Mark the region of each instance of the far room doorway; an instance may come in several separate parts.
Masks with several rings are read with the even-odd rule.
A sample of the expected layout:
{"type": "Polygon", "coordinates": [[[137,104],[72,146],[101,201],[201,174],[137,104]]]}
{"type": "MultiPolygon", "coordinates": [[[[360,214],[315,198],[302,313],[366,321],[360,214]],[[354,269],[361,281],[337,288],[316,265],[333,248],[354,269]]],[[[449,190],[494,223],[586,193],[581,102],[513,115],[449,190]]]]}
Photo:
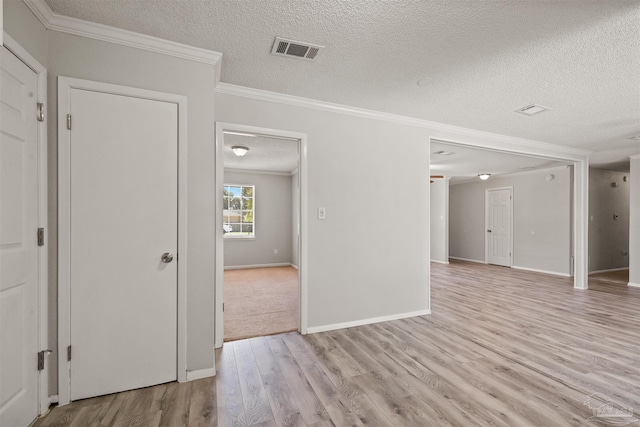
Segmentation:
{"type": "MultiPolygon", "coordinates": [[[[432,139],[431,146],[430,170],[432,178],[430,188],[431,214],[431,261],[447,264],[450,259],[502,266],[564,276],[574,276],[574,287],[586,290],[586,268],[584,219],[586,219],[585,198],[585,162],[577,158],[573,159],[552,153],[528,153],[432,139]],[[504,210],[509,221],[503,225],[511,229],[498,247],[502,253],[498,258],[490,256],[493,252],[490,244],[497,224],[491,220],[492,208],[501,208],[501,202],[492,207],[489,198],[490,192],[504,190],[504,210]]],[[[497,223],[503,223],[499,214],[497,223]]]]}
{"type": "Polygon", "coordinates": [[[266,135],[254,132],[224,131],[222,144],[223,158],[222,191],[222,258],[224,271],[222,277],[223,326],[222,331],[224,341],[230,341],[299,330],[300,320],[300,282],[299,278],[300,248],[300,140],[295,138],[266,135]]]}

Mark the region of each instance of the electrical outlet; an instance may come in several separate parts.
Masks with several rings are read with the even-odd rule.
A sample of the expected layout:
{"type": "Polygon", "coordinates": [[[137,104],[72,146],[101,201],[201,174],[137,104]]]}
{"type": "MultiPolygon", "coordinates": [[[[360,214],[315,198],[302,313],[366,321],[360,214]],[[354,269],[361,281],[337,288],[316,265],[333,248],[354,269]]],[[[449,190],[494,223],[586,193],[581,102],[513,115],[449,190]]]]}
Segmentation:
{"type": "Polygon", "coordinates": [[[326,219],[326,208],[324,207],[319,207],[318,210],[318,218],[319,220],[323,220],[326,219]]]}
{"type": "Polygon", "coordinates": [[[278,255],[276,254],[278,254],[278,249],[274,249],[274,254],[278,255]]]}

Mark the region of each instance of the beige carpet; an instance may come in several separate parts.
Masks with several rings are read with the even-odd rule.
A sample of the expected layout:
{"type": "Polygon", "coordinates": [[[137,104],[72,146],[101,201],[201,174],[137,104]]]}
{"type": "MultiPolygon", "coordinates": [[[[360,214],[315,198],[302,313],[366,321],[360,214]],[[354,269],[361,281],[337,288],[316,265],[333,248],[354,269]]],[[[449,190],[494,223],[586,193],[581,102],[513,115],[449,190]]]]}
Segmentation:
{"type": "Polygon", "coordinates": [[[297,330],[298,324],[298,271],[292,267],[272,267],[237,270],[226,270],[224,274],[224,340],[229,341],[259,336],[269,335],[297,330]]]}

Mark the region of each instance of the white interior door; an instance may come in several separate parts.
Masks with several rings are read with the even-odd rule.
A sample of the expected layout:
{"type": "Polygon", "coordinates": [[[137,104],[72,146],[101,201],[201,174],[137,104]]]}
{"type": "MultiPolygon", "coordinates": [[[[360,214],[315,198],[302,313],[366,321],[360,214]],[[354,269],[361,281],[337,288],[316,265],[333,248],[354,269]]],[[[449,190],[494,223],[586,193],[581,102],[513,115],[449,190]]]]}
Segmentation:
{"type": "Polygon", "coordinates": [[[38,385],[37,362],[38,340],[38,257],[37,248],[38,194],[36,97],[37,89],[37,75],[4,47],[0,47],[0,255],[0,426],[28,426],[38,414],[38,385]]]}
{"type": "Polygon", "coordinates": [[[71,400],[100,395],[177,380],[177,341],[178,127],[178,106],[173,103],[73,88],[70,92],[70,108],[72,124],[70,132],[70,338],[71,345],[70,382],[71,400]],[[162,258],[165,252],[175,259],[162,258]]]}
{"type": "Polygon", "coordinates": [[[503,189],[487,190],[486,204],[487,244],[487,263],[492,264],[511,267],[512,263],[512,188],[503,189]]]}

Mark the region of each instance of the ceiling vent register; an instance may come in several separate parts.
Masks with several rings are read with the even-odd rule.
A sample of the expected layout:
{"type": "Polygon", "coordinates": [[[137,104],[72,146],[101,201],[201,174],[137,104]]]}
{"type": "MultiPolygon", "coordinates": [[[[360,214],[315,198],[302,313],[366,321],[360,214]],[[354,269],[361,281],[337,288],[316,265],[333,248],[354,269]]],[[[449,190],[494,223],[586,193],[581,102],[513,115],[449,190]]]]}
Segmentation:
{"type": "Polygon", "coordinates": [[[318,53],[324,46],[290,40],[276,37],[274,43],[271,53],[275,55],[284,56],[292,58],[314,61],[318,53]]]}
{"type": "Polygon", "coordinates": [[[521,108],[517,110],[515,110],[515,112],[526,115],[531,116],[550,110],[550,108],[549,107],[545,107],[537,104],[532,104],[521,108]]]}

